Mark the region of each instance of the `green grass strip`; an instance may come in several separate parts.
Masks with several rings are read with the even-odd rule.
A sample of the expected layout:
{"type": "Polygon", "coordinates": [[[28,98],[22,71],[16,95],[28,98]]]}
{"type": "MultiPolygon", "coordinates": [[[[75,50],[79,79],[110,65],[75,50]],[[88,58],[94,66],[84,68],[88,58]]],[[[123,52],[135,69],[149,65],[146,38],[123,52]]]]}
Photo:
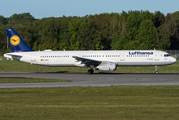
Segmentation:
{"type": "Polygon", "coordinates": [[[71,82],[71,80],[64,80],[54,79],[50,79],[36,78],[0,78],[0,83],[36,83],[51,82],[71,82]]]}
{"type": "Polygon", "coordinates": [[[153,119],[162,120],[170,120],[172,119],[177,120],[179,117],[179,86],[112,86],[110,87],[70,87],[48,88],[22,88],[4,89],[0,89],[0,119],[26,120],[30,120],[34,119],[39,120],[95,120],[140,120],[138,119],[147,120],[155,120],[153,119]]]}

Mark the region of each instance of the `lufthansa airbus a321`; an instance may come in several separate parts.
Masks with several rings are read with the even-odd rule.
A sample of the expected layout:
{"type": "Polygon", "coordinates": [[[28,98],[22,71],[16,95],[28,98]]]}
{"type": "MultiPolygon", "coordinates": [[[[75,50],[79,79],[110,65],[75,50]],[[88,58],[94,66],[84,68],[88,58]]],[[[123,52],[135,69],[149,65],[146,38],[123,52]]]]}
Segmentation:
{"type": "Polygon", "coordinates": [[[39,51],[35,51],[28,47],[28,46],[23,40],[15,31],[14,29],[6,29],[6,30],[12,53],[8,53],[4,54],[4,57],[15,60],[29,63],[39,65],[47,66],[66,67],[89,67],[88,73],[91,74],[94,72],[93,67],[97,70],[104,71],[112,71],[116,70],[117,66],[155,66],[155,73],[158,73],[157,68],[157,66],[165,65],[169,65],[175,63],[176,59],[167,53],[163,51],[155,50],[98,50],[76,51],[55,51],[49,50],[39,51]]]}

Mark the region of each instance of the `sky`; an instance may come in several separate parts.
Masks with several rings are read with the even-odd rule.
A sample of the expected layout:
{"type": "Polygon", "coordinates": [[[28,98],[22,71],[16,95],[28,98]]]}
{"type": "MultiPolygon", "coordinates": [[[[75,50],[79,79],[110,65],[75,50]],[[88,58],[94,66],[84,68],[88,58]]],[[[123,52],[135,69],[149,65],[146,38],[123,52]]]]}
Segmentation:
{"type": "Polygon", "coordinates": [[[120,14],[123,11],[127,12],[131,10],[141,10],[145,11],[147,10],[150,12],[154,13],[155,11],[159,11],[165,15],[167,15],[167,13],[173,13],[177,11],[179,11],[179,0],[0,0],[0,15],[1,15],[5,17],[9,17],[13,15],[14,14],[29,13],[37,19],[45,18],[50,17],[62,17],[63,15],[68,17],[69,16],[77,16],[82,17],[88,15],[92,15],[104,13],[111,13],[111,12],[120,14]]]}

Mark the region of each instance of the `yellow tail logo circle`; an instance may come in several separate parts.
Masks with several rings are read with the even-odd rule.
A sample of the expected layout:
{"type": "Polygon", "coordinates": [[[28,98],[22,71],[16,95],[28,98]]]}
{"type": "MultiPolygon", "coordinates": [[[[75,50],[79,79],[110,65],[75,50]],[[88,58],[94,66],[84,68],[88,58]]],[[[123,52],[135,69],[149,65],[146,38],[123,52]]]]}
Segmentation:
{"type": "Polygon", "coordinates": [[[13,35],[10,39],[10,43],[14,46],[15,46],[19,45],[20,41],[20,40],[19,36],[15,35],[13,35]]]}

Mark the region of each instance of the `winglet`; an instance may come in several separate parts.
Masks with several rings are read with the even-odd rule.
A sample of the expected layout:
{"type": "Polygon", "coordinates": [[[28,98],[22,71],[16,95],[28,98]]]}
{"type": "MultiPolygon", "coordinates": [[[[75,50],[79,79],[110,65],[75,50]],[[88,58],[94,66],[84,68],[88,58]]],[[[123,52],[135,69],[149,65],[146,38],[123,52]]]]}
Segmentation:
{"type": "Polygon", "coordinates": [[[29,47],[24,41],[16,32],[14,29],[9,28],[7,29],[6,30],[8,37],[8,38],[10,45],[12,53],[13,52],[23,52],[34,51],[30,48],[29,47]]]}

